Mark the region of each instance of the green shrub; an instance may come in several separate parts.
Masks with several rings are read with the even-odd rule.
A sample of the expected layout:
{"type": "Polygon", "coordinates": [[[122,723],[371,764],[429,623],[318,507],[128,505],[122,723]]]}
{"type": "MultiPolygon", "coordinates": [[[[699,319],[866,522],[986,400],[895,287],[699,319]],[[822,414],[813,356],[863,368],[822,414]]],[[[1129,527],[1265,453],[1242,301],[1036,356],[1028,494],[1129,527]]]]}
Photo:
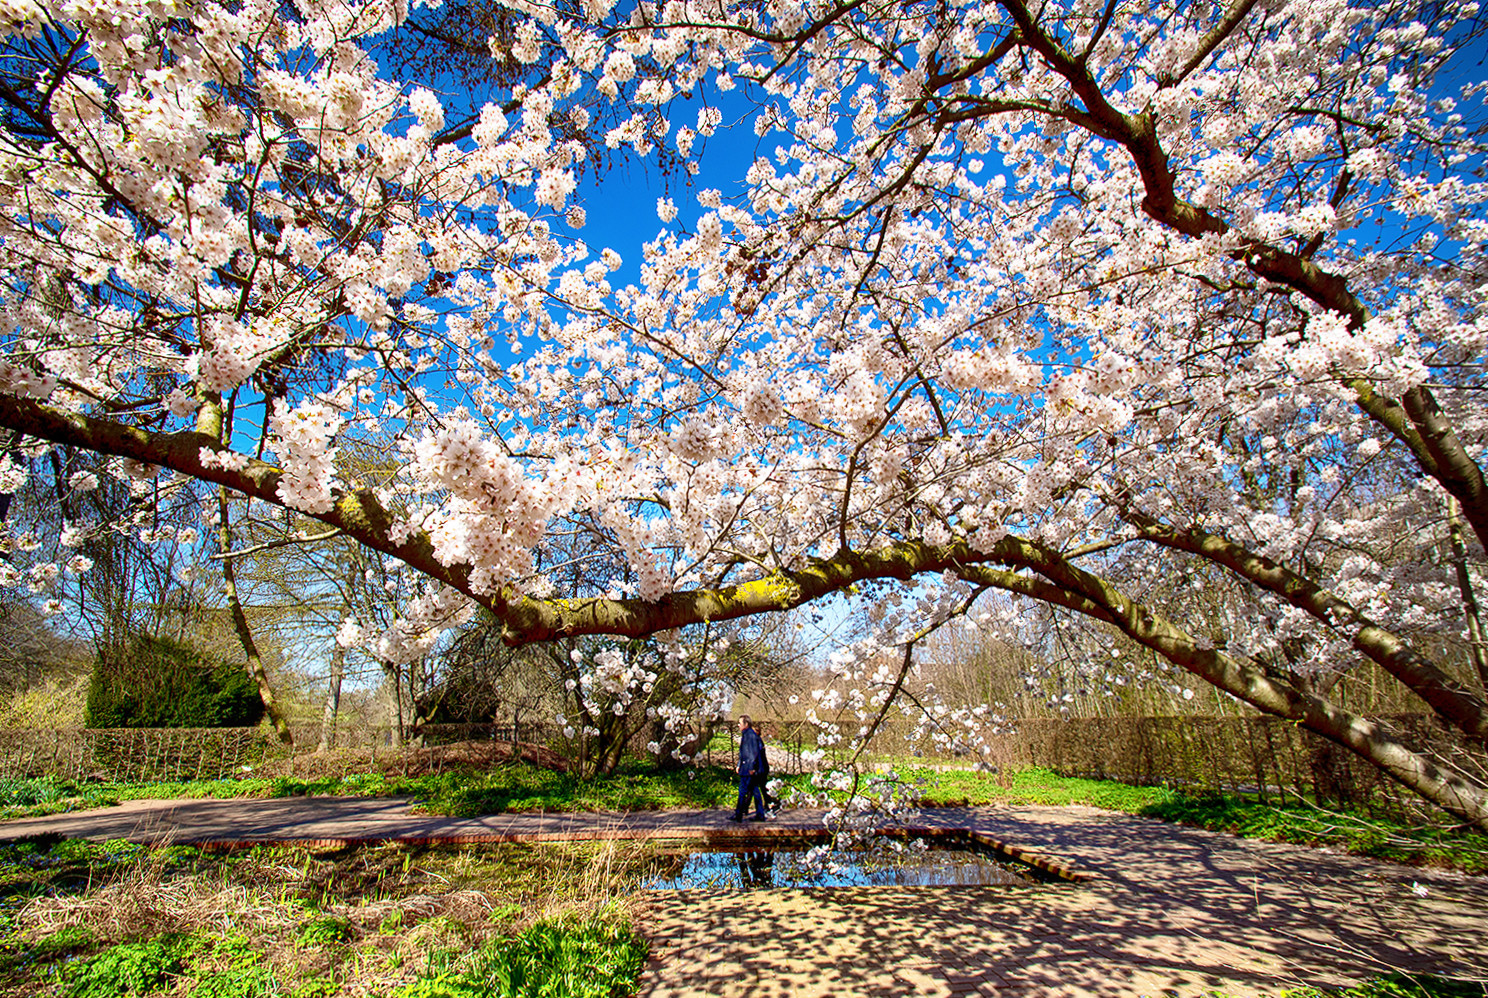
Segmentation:
{"type": "Polygon", "coordinates": [[[115,998],[125,994],[144,995],[164,990],[168,978],[181,974],[192,947],[191,941],[183,937],[168,935],[141,942],[122,943],[106,949],[69,969],[67,976],[71,998],[115,998]]]}
{"type": "Polygon", "coordinates": [[[188,991],[188,998],[268,998],[279,993],[279,987],[272,967],[261,961],[260,953],[247,938],[240,935],[230,935],[217,940],[211,950],[211,960],[220,964],[224,960],[228,965],[227,969],[207,973],[188,991]]]}
{"type": "Polygon", "coordinates": [[[305,922],[297,931],[297,944],[303,948],[319,948],[348,941],[351,937],[350,923],[345,920],[332,917],[324,917],[305,922]]]}
{"type": "Polygon", "coordinates": [[[0,778],[0,807],[24,807],[51,803],[66,797],[75,796],[78,791],[74,784],[51,777],[31,778],[0,778]]]}
{"type": "Polygon", "coordinates": [[[134,638],[126,648],[101,656],[95,665],[89,687],[84,721],[91,727],[185,728],[208,727],[250,727],[257,724],[265,711],[256,689],[244,668],[173,641],[141,635],[134,638]]]}
{"type": "MultiPolygon", "coordinates": [[[[1323,988],[1308,986],[1280,991],[1279,998],[1485,998],[1488,992],[1483,983],[1447,979],[1426,975],[1390,974],[1382,977],[1373,978],[1357,986],[1344,988],[1323,988]]],[[[1207,992],[1204,998],[1229,998],[1225,992],[1207,992]]]]}
{"type": "Polygon", "coordinates": [[[400,988],[395,998],[610,998],[633,993],[647,953],[648,945],[627,926],[602,918],[560,919],[536,923],[514,937],[501,938],[483,946],[463,969],[441,971],[400,988]]]}

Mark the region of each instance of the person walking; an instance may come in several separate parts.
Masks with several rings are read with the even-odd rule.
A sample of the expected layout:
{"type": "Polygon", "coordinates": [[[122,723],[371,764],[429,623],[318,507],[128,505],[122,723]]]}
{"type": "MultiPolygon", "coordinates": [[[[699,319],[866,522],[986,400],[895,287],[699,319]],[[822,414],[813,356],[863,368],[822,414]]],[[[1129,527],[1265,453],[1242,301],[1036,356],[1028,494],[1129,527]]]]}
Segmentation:
{"type": "Polygon", "coordinates": [[[752,796],[756,811],[753,821],[767,821],[759,778],[764,756],[763,742],[748,716],[741,716],[739,720],[740,726],[739,761],[737,773],[739,778],[739,791],[736,807],[729,820],[741,823],[752,796]]]}
{"type": "Polygon", "coordinates": [[[777,816],[782,806],[782,801],[771,794],[768,784],[771,773],[767,747],[764,741],[764,731],[762,727],[755,727],[756,732],[760,737],[760,746],[759,763],[755,780],[756,785],[762,795],[766,812],[771,817],[777,816]]]}

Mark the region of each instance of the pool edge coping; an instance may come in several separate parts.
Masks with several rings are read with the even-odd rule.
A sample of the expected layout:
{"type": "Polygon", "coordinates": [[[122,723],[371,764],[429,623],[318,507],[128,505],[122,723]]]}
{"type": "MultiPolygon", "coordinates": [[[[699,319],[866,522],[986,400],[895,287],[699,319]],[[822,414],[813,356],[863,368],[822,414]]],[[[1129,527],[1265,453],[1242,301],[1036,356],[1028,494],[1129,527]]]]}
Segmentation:
{"type": "MultiPolygon", "coordinates": [[[[489,831],[421,836],[394,835],[341,836],[308,838],[268,837],[232,840],[176,838],[154,844],[192,846],[211,852],[230,852],[265,846],[293,847],[312,851],[337,852],[354,848],[396,844],[419,846],[555,843],[559,842],[672,840],[702,842],[710,845],[757,842],[798,837],[817,830],[792,827],[765,827],[748,829],[672,828],[637,830],[586,829],[546,832],[507,832],[489,831]]],[[[1100,875],[1023,845],[1008,842],[975,827],[907,826],[880,829],[875,834],[934,839],[964,836],[997,853],[1058,878],[1072,883],[1088,883],[1100,879],[1100,875]]]]}

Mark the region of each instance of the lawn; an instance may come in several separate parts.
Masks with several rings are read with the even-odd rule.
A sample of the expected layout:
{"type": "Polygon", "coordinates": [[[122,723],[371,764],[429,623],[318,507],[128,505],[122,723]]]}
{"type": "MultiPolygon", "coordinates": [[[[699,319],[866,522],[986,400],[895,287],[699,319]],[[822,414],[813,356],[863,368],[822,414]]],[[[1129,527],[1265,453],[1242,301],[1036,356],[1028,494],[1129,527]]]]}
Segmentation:
{"type": "Polygon", "coordinates": [[[558,998],[612,998],[633,993],[649,947],[630,927],[628,900],[636,864],[616,855],[617,846],[493,847],[441,850],[390,846],[323,855],[295,849],[263,848],[221,855],[183,847],[149,849],[122,841],[100,844],[67,840],[0,845],[0,993],[50,998],[100,998],[166,992],[185,998],[314,998],[342,994],[374,994],[397,998],[502,998],[519,995],[558,998]]]}
{"type": "Polygon", "coordinates": [[[1236,795],[1212,794],[1173,794],[1170,799],[1155,802],[1134,813],[1247,837],[1339,849],[1353,854],[1416,865],[1450,868],[1473,874],[1488,874],[1488,835],[1466,829],[1448,819],[1413,821],[1386,818],[1337,807],[1320,807],[1301,801],[1278,805],[1236,795]]]}
{"type": "Polygon", "coordinates": [[[994,804],[1084,805],[1139,814],[1144,808],[1172,798],[1175,792],[1163,787],[1138,787],[1116,782],[1063,776],[1043,768],[1027,768],[1004,775],[966,770],[939,770],[905,767],[895,771],[901,778],[920,782],[921,803],[932,806],[974,806],[994,804]]]}
{"type": "Polygon", "coordinates": [[[58,781],[49,779],[0,781],[0,819],[57,813],[111,805],[134,799],[272,797],[315,795],[358,796],[413,796],[418,802],[416,808],[424,813],[469,816],[515,811],[618,811],[732,806],[738,789],[735,776],[719,767],[663,772],[636,764],[609,775],[586,779],[519,761],[482,769],[461,769],[410,777],[370,773],[309,779],[277,777],[139,783],[58,781]]]}
{"type": "MultiPolygon", "coordinates": [[[[450,848],[384,846],[325,853],[270,846],[225,854],[185,847],[147,848],[129,843],[38,840],[0,846],[0,993],[40,998],[96,998],[160,992],[188,998],[325,998],[345,994],[409,998],[466,998],[529,995],[617,998],[634,993],[648,946],[631,928],[635,891],[654,859],[643,843],[520,845],[450,848]]],[[[371,774],[305,779],[284,777],[146,784],[71,784],[48,780],[0,781],[0,800],[14,812],[41,812],[149,797],[325,794],[414,795],[425,813],[471,815],[500,812],[729,807],[736,791],[733,774],[720,768],[662,773],[638,765],[589,781],[522,762],[412,777],[371,774]]],[[[1257,837],[1329,846],[1389,859],[1488,872],[1488,838],[1445,827],[1403,824],[1296,804],[1280,807],[1246,799],[1067,777],[1040,768],[999,774],[902,767],[893,778],[915,785],[925,806],[1006,804],[1087,805],[1257,837]]],[[[1276,998],[1484,998],[1483,986],[1430,979],[1379,978],[1339,992],[1307,988],[1282,992],[1276,998]]]]}
{"type": "MultiPolygon", "coordinates": [[[[418,812],[466,817],[506,812],[618,811],[729,808],[736,800],[736,776],[723,768],[710,767],[662,772],[642,763],[631,763],[610,775],[586,779],[520,761],[478,769],[468,768],[410,777],[371,773],[319,778],[269,777],[165,783],[74,783],[52,780],[0,780],[0,819],[111,805],[123,800],[180,797],[281,797],[299,795],[412,796],[418,812]]],[[[1488,837],[1445,822],[1390,820],[1366,814],[1293,802],[1280,806],[1241,796],[1186,793],[1166,787],[1138,787],[1116,782],[1063,776],[1038,767],[1000,774],[960,770],[944,771],[906,766],[893,771],[898,780],[914,785],[923,806],[1036,805],[1086,805],[1178,822],[1249,837],[1336,848],[1366,856],[1414,864],[1449,867],[1473,873],[1488,873],[1488,837]]],[[[786,777],[787,784],[806,789],[809,777],[786,777]]]]}

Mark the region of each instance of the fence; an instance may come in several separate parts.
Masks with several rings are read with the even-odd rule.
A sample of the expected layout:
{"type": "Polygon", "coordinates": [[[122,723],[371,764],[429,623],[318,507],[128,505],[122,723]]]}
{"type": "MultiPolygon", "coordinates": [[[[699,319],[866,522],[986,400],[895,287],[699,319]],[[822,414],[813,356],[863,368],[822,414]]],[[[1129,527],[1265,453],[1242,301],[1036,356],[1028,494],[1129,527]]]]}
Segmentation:
{"type": "MultiPolygon", "coordinates": [[[[538,721],[517,723],[465,723],[425,724],[406,730],[404,737],[425,746],[436,746],[465,741],[531,742],[545,744],[559,737],[559,727],[551,722],[538,721]]],[[[355,725],[339,725],[335,732],[335,748],[352,750],[394,748],[400,740],[395,729],[386,725],[372,727],[355,725]]],[[[318,725],[292,725],[291,730],[297,752],[313,751],[318,744],[321,730],[318,725]]]]}
{"type": "MultiPolygon", "coordinates": [[[[1196,716],[1027,720],[1019,722],[1014,733],[991,737],[990,761],[1000,767],[1040,766],[1064,774],[1146,785],[1169,785],[1201,790],[1244,791],[1284,800],[1289,797],[1380,807],[1388,811],[1419,804],[1419,800],[1355,754],[1294,723],[1267,716],[1202,717],[1196,716]]],[[[1428,715],[1405,715],[1379,719],[1401,739],[1481,778],[1488,770],[1481,752],[1470,748],[1428,715]]]]}
{"type": "MultiPolygon", "coordinates": [[[[804,721],[781,722],[762,720],[756,722],[762,730],[767,748],[767,757],[773,773],[795,775],[817,768],[816,764],[805,757],[807,753],[817,748],[817,728],[804,721]]],[[[719,766],[733,770],[738,760],[738,728],[731,724],[723,724],[716,728],[710,740],[697,754],[696,761],[705,766],[719,766]]]]}
{"type": "Polygon", "coordinates": [[[0,729],[0,777],[54,776],[76,780],[103,778],[125,781],[179,780],[226,777],[261,759],[267,746],[263,735],[255,728],[218,728],[210,729],[0,729]]]}
{"type": "MultiPolygon", "coordinates": [[[[286,751],[271,735],[258,728],[169,729],[22,729],[0,729],[0,777],[56,776],[75,780],[95,778],[129,781],[177,780],[230,777],[286,751]]],[[[515,724],[454,724],[422,725],[413,733],[424,748],[469,741],[522,742],[556,746],[562,742],[560,729],[547,721],[515,724]]],[[[810,766],[803,762],[803,752],[815,748],[816,728],[803,722],[765,722],[773,768],[780,773],[799,773],[810,766]]],[[[393,752],[398,741],[392,728],[346,725],[337,729],[335,747],[343,752],[393,752]]],[[[730,767],[737,758],[737,730],[726,724],[714,730],[711,740],[696,752],[697,763],[730,767]]],[[[315,750],[321,729],[314,725],[291,727],[297,756],[315,750]]],[[[643,752],[644,732],[633,747],[643,752]]]]}
{"type": "MultiPolygon", "coordinates": [[[[987,736],[988,748],[982,755],[949,755],[927,751],[923,743],[910,740],[910,725],[886,721],[864,757],[868,760],[963,766],[985,764],[1000,772],[1038,766],[1064,775],[1113,780],[1140,785],[1168,785],[1192,790],[1243,791],[1285,801],[1288,797],[1372,807],[1391,812],[1419,805],[1419,800],[1358,756],[1292,722],[1268,716],[1165,716],[1021,720],[1010,732],[987,736]]],[[[1379,719],[1406,743],[1429,751],[1452,766],[1483,779],[1488,773],[1488,761],[1480,750],[1472,749],[1428,715],[1402,715],[1379,719]]],[[[773,769],[794,773],[803,769],[802,752],[816,747],[814,728],[803,723],[763,722],[773,769]]],[[[727,748],[716,737],[707,758],[726,766],[735,745],[732,734],[727,748]]],[[[827,748],[822,766],[842,761],[839,751],[827,748]]]]}
{"type": "MultiPolygon", "coordinates": [[[[1284,799],[1291,796],[1395,808],[1414,799],[1354,754],[1290,722],[1264,716],[1203,717],[1187,716],[1023,720],[1011,732],[990,736],[984,757],[921,755],[906,726],[886,722],[866,758],[973,764],[982,760],[1002,771],[1040,765],[1061,774],[1194,789],[1243,790],[1284,799]]],[[[284,750],[262,729],[0,729],[0,777],[52,775],[68,779],[171,780],[233,776],[284,750]]],[[[425,725],[417,731],[424,749],[464,741],[556,743],[559,733],[550,723],[425,725]]],[[[1430,747],[1452,765],[1482,779],[1488,768],[1480,750],[1470,749],[1426,715],[1387,718],[1396,735],[1408,743],[1430,747]]],[[[804,722],[762,721],[773,770],[795,774],[814,767],[807,753],[817,748],[816,729],[804,722]]],[[[371,750],[374,757],[395,743],[390,729],[345,727],[337,732],[338,749],[371,750]]],[[[737,730],[724,725],[696,753],[697,763],[731,767],[737,758],[737,730]]],[[[317,745],[319,728],[295,729],[296,752],[307,753],[317,745]]],[[[841,761],[829,748],[824,764],[841,761]]]]}
{"type": "MultiPolygon", "coordinates": [[[[142,782],[224,778],[244,773],[244,767],[255,768],[267,758],[286,753],[271,733],[258,728],[154,729],[15,729],[0,729],[0,778],[50,776],[74,780],[101,779],[142,782]]],[[[423,746],[436,746],[465,741],[524,741],[544,744],[556,734],[549,724],[466,724],[426,725],[417,730],[423,746]]],[[[344,727],[337,731],[336,747],[351,751],[392,749],[396,742],[393,729],[344,727]]],[[[297,753],[311,752],[318,744],[319,726],[296,727],[292,729],[297,753]]]]}

